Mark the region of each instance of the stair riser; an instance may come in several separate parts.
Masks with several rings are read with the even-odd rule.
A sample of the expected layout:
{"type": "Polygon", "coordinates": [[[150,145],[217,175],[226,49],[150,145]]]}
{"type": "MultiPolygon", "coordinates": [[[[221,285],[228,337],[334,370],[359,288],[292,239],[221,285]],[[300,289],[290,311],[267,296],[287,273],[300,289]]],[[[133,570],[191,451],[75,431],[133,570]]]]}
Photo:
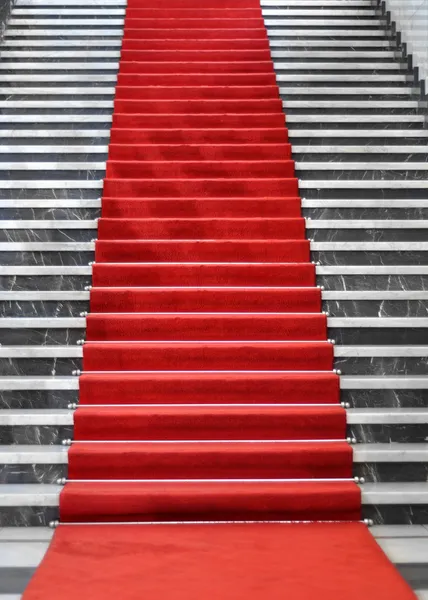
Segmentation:
{"type": "MultiPolygon", "coordinates": [[[[329,207],[303,208],[302,212],[303,216],[314,220],[319,219],[332,219],[337,220],[341,219],[358,220],[420,220],[428,219],[428,207],[424,206],[419,207],[394,208],[394,202],[390,200],[390,205],[377,208],[367,207],[347,207],[343,201],[344,206],[336,207],[329,207]]],[[[77,218],[73,216],[68,217],[64,216],[63,218],[77,218]]],[[[60,212],[57,217],[60,218],[60,212]]],[[[425,203],[422,200],[421,204],[425,203]]]]}
{"type": "Polygon", "coordinates": [[[92,279],[90,275],[76,276],[61,275],[55,276],[45,276],[41,275],[33,276],[21,276],[0,276],[0,290],[5,291],[21,290],[32,291],[43,290],[74,291],[83,290],[86,286],[91,285],[92,279]]]}
{"type": "Polygon", "coordinates": [[[327,290],[353,290],[357,291],[368,290],[415,290],[428,289],[428,276],[410,275],[365,275],[317,275],[317,285],[321,285],[327,290]]]}
{"type": "MultiPolygon", "coordinates": [[[[417,425],[402,424],[404,425],[349,425],[347,429],[347,436],[356,438],[358,442],[367,443],[387,443],[391,442],[404,443],[425,443],[427,424],[417,425]]],[[[73,426],[41,425],[37,426],[33,425],[18,426],[0,426],[0,444],[5,445],[47,445],[51,444],[60,445],[64,439],[73,439],[73,426]]],[[[394,468],[393,473],[389,473],[387,478],[382,478],[382,481],[424,481],[425,479],[415,478],[412,469],[408,470],[394,468]]],[[[419,465],[413,463],[414,469],[420,473],[419,465]]],[[[428,467],[423,470],[425,478],[428,476],[428,467]]],[[[359,469],[361,465],[353,465],[359,469]]]]}
{"type": "Polygon", "coordinates": [[[24,426],[0,426],[0,444],[5,445],[60,445],[64,439],[73,439],[73,426],[56,426],[46,425],[38,426],[26,425],[24,426]]]}
{"type": "MultiPolygon", "coordinates": [[[[376,507],[370,506],[364,506],[362,514],[363,518],[371,518],[375,524],[406,525],[410,522],[417,524],[426,524],[428,517],[428,512],[425,507],[418,505],[408,505],[396,506],[380,505],[376,507]]],[[[30,507],[25,506],[21,507],[0,508],[0,527],[21,526],[27,526],[40,527],[47,526],[52,520],[58,520],[59,512],[57,507],[30,507]]]]}
{"type": "MultiPolygon", "coordinates": [[[[0,409],[66,409],[70,403],[74,404],[78,403],[78,389],[74,390],[0,390],[0,409]]],[[[68,438],[71,436],[65,436],[68,438]]]]}
{"type": "Polygon", "coordinates": [[[352,408],[404,408],[419,407],[421,408],[428,407],[428,389],[357,389],[350,390],[346,389],[341,389],[341,401],[349,403],[352,408]]]}
{"type": "Polygon", "coordinates": [[[11,507],[0,507],[0,527],[47,527],[51,521],[58,520],[59,516],[59,512],[58,507],[49,507],[37,506],[33,507],[27,506],[15,506],[11,507]]]}
{"type": "Polygon", "coordinates": [[[27,220],[31,219],[40,220],[93,220],[100,217],[100,210],[96,208],[30,208],[32,207],[24,208],[18,207],[8,208],[1,207],[0,212],[2,219],[19,220],[27,220]]]}
{"type": "MultiPolygon", "coordinates": [[[[67,465],[62,465],[54,464],[50,465],[40,464],[4,464],[0,466],[0,484],[21,484],[25,483],[38,484],[55,484],[59,478],[65,477],[67,473],[67,465]]],[[[1,515],[1,507],[0,510],[1,515]]]]}
{"type": "MultiPolygon", "coordinates": [[[[320,242],[327,241],[333,241],[338,242],[343,241],[350,242],[355,241],[359,242],[368,241],[383,242],[428,241],[428,229],[344,229],[340,230],[334,229],[310,229],[305,232],[312,240],[320,242]]],[[[2,229],[0,233],[0,242],[91,242],[97,235],[97,229],[34,229],[2,229]]],[[[169,239],[166,232],[158,236],[152,233],[151,238],[162,239],[169,239]]],[[[287,234],[284,228],[281,238],[286,238],[287,234]]],[[[180,237],[185,238],[187,233],[183,232],[180,237]]],[[[279,234],[271,235],[280,240],[279,234]]],[[[257,234],[246,236],[250,239],[257,234]]],[[[196,230],[193,235],[197,238],[196,230]]],[[[216,235],[218,240],[221,235],[216,235]]],[[[208,232],[204,236],[210,236],[208,232]]],[[[265,234],[264,239],[269,235],[265,234]]]]}
{"type": "Polygon", "coordinates": [[[428,520],[428,510],[426,506],[422,505],[379,505],[375,506],[364,506],[362,512],[363,519],[364,518],[372,519],[375,525],[407,525],[411,523],[415,525],[422,524],[426,524],[428,520]]]}
{"type": "MultiPolygon", "coordinates": [[[[410,275],[365,275],[318,275],[316,282],[327,290],[353,290],[358,291],[365,290],[413,290],[417,291],[428,288],[428,276],[410,275]]],[[[0,276],[0,290],[5,291],[21,290],[30,291],[46,290],[71,291],[79,291],[92,284],[92,279],[90,275],[74,276],[62,275],[45,276],[41,275],[33,276],[0,276]]]]}
{"type": "MultiPolygon", "coordinates": [[[[341,401],[349,403],[354,408],[397,408],[428,407],[428,390],[377,390],[365,389],[361,390],[341,390],[341,401]]],[[[66,409],[70,403],[78,403],[78,390],[0,390],[0,409],[66,409]]]]}
{"type": "MultiPolygon", "coordinates": [[[[361,463],[354,466],[353,472],[355,476],[364,477],[367,483],[404,482],[425,482],[428,475],[428,463],[361,463]]],[[[0,481],[3,484],[34,484],[38,483],[49,484],[55,484],[59,478],[67,477],[67,465],[27,464],[11,464],[9,465],[0,465],[1,472],[0,481]]]]}
{"type": "MultiPolygon", "coordinates": [[[[395,375],[399,374],[428,375],[428,366],[422,358],[405,358],[381,357],[369,358],[350,357],[346,358],[336,358],[334,367],[341,370],[344,375],[395,375]]],[[[5,376],[28,375],[39,375],[46,376],[54,374],[61,376],[70,376],[73,370],[81,369],[81,359],[64,358],[54,359],[34,357],[36,358],[0,358],[0,367],[5,376]]]]}
{"type": "Polygon", "coordinates": [[[404,251],[400,252],[396,251],[356,251],[351,249],[350,251],[311,251],[311,260],[319,263],[324,266],[335,265],[376,265],[391,266],[423,264],[428,264],[428,252],[420,251],[404,251]]]}
{"type": "MultiPolygon", "coordinates": [[[[386,317],[427,317],[427,310],[423,300],[410,300],[406,301],[396,300],[329,300],[323,302],[322,309],[332,317],[369,317],[373,318],[381,316],[386,317]]],[[[56,301],[15,301],[0,301],[0,314],[5,317],[79,317],[80,313],[89,311],[89,302],[60,300],[56,301]]],[[[267,304],[265,312],[273,312],[267,304]]],[[[227,305],[223,310],[227,313],[227,305]]]]}
{"type": "MultiPolygon", "coordinates": [[[[377,344],[396,345],[423,345],[427,339],[427,330],[423,328],[362,328],[328,328],[328,339],[334,339],[337,345],[361,345],[370,346],[375,339],[377,344]]],[[[0,345],[29,345],[40,346],[57,344],[74,346],[80,340],[85,339],[86,335],[85,329],[79,328],[66,329],[56,328],[46,328],[34,329],[20,328],[6,329],[0,328],[0,345]]],[[[249,338],[253,339],[254,335],[235,332],[232,326],[228,335],[223,335],[221,339],[239,340],[249,338]]],[[[278,331],[277,336],[268,335],[262,336],[271,339],[297,339],[296,335],[289,338],[278,331]]],[[[201,335],[195,333],[192,337],[190,333],[185,339],[200,339],[201,335]]],[[[158,340],[170,337],[159,333],[158,340]]],[[[153,338],[142,335],[141,341],[153,338]]],[[[207,335],[203,338],[208,339],[207,335]]],[[[209,339],[214,337],[210,335],[209,339]]]]}
{"type": "MultiPolygon", "coordinates": [[[[17,301],[0,301],[0,314],[4,317],[78,317],[80,313],[89,311],[89,302],[81,301],[60,301],[25,302],[17,301]]],[[[76,339],[81,339],[81,337],[76,339]]]]}
{"type": "Polygon", "coordinates": [[[81,369],[81,360],[70,358],[36,358],[0,358],[0,371],[5,376],[13,376],[42,375],[47,376],[51,375],[64,376],[70,376],[73,370],[81,369]]]}
{"type": "Polygon", "coordinates": [[[72,252],[63,252],[59,251],[47,252],[29,252],[11,251],[2,253],[1,263],[5,266],[10,265],[35,266],[64,265],[75,266],[79,265],[83,266],[87,266],[89,262],[94,261],[95,256],[95,252],[82,252],[78,251],[72,252]]]}

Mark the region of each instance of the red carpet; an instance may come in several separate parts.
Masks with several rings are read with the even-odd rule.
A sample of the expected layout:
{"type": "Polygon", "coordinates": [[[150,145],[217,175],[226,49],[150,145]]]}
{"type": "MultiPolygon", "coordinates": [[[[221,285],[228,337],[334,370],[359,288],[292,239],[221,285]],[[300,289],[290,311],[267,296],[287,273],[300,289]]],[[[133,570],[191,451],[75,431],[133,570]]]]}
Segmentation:
{"type": "Polygon", "coordinates": [[[327,337],[327,323],[316,282],[288,137],[259,0],[159,0],[154,8],[145,7],[142,0],[129,0],[128,4],[96,248],[78,408],[75,413],[74,441],[69,452],[68,481],[60,496],[60,526],[44,561],[23,597],[27,600],[107,599],[222,600],[290,599],[411,600],[414,596],[361,523],[361,492],[353,479],[352,449],[346,440],[346,414],[339,401],[339,377],[333,372],[334,347],[327,337]],[[261,521],[265,523],[212,524],[208,521],[261,521]],[[313,524],[280,524],[267,521],[309,521],[313,524]]]}
{"type": "MultiPolygon", "coordinates": [[[[45,600],[49,598],[75,600],[77,590],[90,600],[105,599],[138,600],[142,599],[187,600],[213,599],[232,600],[264,599],[275,600],[313,600],[317,598],[328,600],[405,600],[416,600],[414,595],[379,548],[365,526],[360,523],[317,523],[309,524],[247,523],[249,524],[149,525],[59,526],[47,555],[24,596],[25,600],[45,600]]],[[[237,490],[233,489],[236,504],[240,504],[237,490]]]]}

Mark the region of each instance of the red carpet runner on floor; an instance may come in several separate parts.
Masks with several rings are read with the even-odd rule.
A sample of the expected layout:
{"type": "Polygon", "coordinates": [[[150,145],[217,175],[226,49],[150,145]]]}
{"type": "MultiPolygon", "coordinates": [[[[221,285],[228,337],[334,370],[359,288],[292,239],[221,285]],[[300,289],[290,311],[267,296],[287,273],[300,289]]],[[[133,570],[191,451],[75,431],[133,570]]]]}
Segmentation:
{"type": "Polygon", "coordinates": [[[346,414],[339,402],[339,379],[333,371],[333,345],[329,342],[303,221],[293,161],[261,11],[256,0],[210,0],[202,6],[198,0],[160,0],[150,9],[140,0],[128,3],[98,237],[80,387],[80,403],[75,415],[75,437],[69,453],[68,480],[60,499],[60,524],[49,552],[25,594],[25,600],[118,599],[122,600],[277,599],[302,600],[327,599],[404,600],[415,598],[362,524],[360,489],[352,479],[352,450],[346,441],[346,414]],[[275,523],[271,521],[321,521],[325,523],[275,523]],[[211,524],[207,521],[244,521],[248,523],[211,524]]]}

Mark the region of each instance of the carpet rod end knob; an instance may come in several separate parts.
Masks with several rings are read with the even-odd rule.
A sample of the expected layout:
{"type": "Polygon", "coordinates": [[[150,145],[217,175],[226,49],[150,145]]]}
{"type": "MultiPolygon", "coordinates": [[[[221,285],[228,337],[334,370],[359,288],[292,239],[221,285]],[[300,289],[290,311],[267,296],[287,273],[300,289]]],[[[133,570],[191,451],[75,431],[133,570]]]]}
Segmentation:
{"type": "Polygon", "coordinates": [[[55,529],[59,524],[59,521],[51,521],[49,522],[49,526],[51,529],[55,529]]]}
{"type": "Polygon", "coordinates": [[[364,523],[369,527],[373,526],[374,524],[373,520],[371,519],[364,519],[364,523]]]}

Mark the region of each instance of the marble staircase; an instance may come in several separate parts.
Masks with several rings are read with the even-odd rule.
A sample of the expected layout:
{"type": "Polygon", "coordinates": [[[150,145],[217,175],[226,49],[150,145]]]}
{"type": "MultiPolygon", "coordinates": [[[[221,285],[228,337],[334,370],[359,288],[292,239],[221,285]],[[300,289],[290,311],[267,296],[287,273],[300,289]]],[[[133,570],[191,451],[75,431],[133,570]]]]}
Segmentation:
{"type": "MultiPolygon", "coordinates": [[[[336,369],[341,371],[342,402],[347,406],[349,437],[354,442],[355,476],[363,477],[364,517],[374,521],[373,534],[425,600],[428,588],[428,334],[428,147],[427,104],[405,56],[375,0],[261,0],[294,153],[312,253],[328,319],[330,338],[335,340],[336,369]]],[[[58,517],[59,480],[67,474],[67,448],[61,442],[73,437],[73,407],[78,401],[78,381],[87,310],[96,232],[126,0],[16,0],[0,51],[0,311],[0,480],[0,554],[0,600],[16,599],[44,553],[51,534],[46,526],[58,517]]]]}

